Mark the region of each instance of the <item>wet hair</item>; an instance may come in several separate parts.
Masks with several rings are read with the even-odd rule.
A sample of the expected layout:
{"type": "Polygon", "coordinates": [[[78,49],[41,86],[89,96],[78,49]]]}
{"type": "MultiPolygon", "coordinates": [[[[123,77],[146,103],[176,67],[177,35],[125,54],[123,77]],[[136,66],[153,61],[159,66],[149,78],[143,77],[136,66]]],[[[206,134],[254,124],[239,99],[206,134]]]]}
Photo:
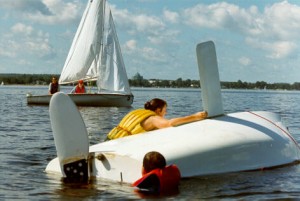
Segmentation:
{"type": "Polygon", "coordinates": [[[161,153],[154,151],[150,151],[152,152],[148,152],[144,157],[143,162],[143,166],[146,173],[147,173],[155,169],[159,168],[161,169],[165,167],[166,165],[166,161],[164,157],[161,153]]]}
{"type": "Polygon", "coordinates": [[[161,109],[165,106],[167,106],[167,102],[164,100],[157,98],[152,99],[151,101],[147,101],[144,105],[144,108],[149,110],[154,111],[159,108],[160,109],[161,109]]]}

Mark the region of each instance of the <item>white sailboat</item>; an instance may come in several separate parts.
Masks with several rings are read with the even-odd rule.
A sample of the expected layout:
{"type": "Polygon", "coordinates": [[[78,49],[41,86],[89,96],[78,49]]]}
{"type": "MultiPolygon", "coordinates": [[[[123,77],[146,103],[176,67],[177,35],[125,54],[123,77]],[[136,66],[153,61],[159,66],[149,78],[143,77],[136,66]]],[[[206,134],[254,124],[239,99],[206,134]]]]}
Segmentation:
{"type": "MultiPolygon", "coordinates": [[[[69,94],[69,95],[76,105],[85,106],[130,106],[133,101],[133,96],[129,84],[120,46],[115,28],[111,11],[106,0],[88,0],[87,6],[84,12],[80,23],[74,38],[59,79],[59,84],[66,84],[75,83],[80,80],[89,81],[97,81],[97,93],[73,94],[69,94]]],[[[28,104],[48,104],[52,95],[36,96],[30,95],[26,95],[28,104]]]]}
{"type": "Polygon", "coordinates": [[[90,176],[121,182],[131,183],[141,177],[141,168],[144,155],[150,151],[158,151],[164,155],[168,164],[175,164],[179,167],[182,177],[188,177],[232,172],[252,170],[258,170],[291,164],[300,160],[300,149],[298,144],[281,121],[279,115],[271,112],[261,111],[240,112],[228,114],[224,114],[221,96],[220,83],[214,43],[210,41],[197,45],[197,52],[198,65],[200,76],[203,107],[208,113],[209,118],[204,120],[173,127],[151,131],[145,133],[103,142],[89,146],[88,135],[84,122],[78,110],[69,98],[63,94],[55,94],[50,104],[50,118],[58,157],[49,162],[45,172],[58,174],[71,180],[87,181],[90,176]]]}

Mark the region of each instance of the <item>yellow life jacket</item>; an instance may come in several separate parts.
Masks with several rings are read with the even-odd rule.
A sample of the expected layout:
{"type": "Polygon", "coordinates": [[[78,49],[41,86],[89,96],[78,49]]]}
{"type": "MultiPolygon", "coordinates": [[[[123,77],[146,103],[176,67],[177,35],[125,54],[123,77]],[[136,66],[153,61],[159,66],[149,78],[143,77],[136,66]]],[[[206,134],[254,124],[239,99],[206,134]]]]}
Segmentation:
{"type": "Polygon", "coordinates": [[[142,109],[136,109],[138,110],[134,110],[127,114],[121,121],[118,126],[117,126],[111,130],[107,136],[108,139],[115,139],[141,133],[146,132],[143,128],[140,123],[150,116],[152,116],[156,115],[156,113],[150,110],[142,109]]]}

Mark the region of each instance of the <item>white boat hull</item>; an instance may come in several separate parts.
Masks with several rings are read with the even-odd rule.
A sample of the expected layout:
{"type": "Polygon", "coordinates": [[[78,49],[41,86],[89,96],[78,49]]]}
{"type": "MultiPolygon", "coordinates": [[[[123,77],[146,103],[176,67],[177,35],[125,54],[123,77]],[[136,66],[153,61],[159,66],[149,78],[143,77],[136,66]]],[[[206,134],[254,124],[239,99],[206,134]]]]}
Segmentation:
{"type": "MultiPolygon", "coordinates": [[[[188,177],[242,171],[262,169],[274,167],[292,163],[300,159],[300,151],[298,145],[280,121],[278,115],[268,112],[243,112],[230,114],[215,118],[192,123],[180,126],[157,130],[138,135],[105,142],[89,147],[90,156],[91,176],[95,176],[99,178],[112,180],[122,182],[132,182],[141,177],[141,170],[143,157],[147,152],[155,150],[161,152],[165,157],[168,164],[176,164],[179,168],[183,177],[188,177]]],[[[58,173],[62,175],[57,157],[47,165],[46,171],[58,173]]]]}
{"type": "MultiPolygon", "coordinates": [[[[107,107],[130,107],[133,101],[133,95],[115,94],[100,94],[94,93],[96,94],[68,94],[68,95],[73,101],[77,106],[93,106],[98,107],[96,106],[107,107]]],[[[27,104],[30,105],[49,105],[52,95],[35,95],[27,94],[27,104]]]]}

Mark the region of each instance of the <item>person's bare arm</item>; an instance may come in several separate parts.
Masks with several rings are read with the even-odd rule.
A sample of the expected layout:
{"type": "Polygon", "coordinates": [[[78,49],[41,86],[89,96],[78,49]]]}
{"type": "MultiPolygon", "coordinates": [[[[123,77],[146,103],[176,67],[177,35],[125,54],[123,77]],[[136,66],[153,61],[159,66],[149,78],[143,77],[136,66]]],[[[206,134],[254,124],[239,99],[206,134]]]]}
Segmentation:
{"type": "Polygon", "coordinates": [[[205,112],[199,112],[188,116],[175,118],[169,120],[171,126],[175,126],[183,124],[188,123],[195,121],[201,120],[206,118],[207,116],[207,112],[203,111],[205,112]]]}
{"type": "Polygon", "coordinates": [[[145,120],[142,124],[143,128],[148,131],[156,129],[163,128],[180,125],[183,124],[187,123],[204,119],[207,117],[207,112],[199,112],[188,116],[175,118],[169,120],[161,117],[159,116],[152,116],[145,120]]]}

